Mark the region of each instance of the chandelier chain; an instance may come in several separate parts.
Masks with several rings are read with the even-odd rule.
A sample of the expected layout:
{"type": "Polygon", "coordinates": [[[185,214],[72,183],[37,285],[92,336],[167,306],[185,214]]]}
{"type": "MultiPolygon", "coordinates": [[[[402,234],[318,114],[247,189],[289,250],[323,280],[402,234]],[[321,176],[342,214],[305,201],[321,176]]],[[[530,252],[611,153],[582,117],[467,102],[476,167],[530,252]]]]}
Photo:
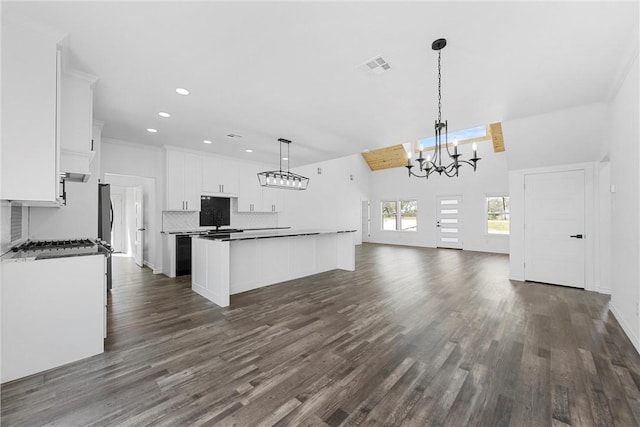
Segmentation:
{"type": "Polygon", "coordinates": [[[442,122],[441,121],[441,51],[438,51],[438,123],[442,122]]]}

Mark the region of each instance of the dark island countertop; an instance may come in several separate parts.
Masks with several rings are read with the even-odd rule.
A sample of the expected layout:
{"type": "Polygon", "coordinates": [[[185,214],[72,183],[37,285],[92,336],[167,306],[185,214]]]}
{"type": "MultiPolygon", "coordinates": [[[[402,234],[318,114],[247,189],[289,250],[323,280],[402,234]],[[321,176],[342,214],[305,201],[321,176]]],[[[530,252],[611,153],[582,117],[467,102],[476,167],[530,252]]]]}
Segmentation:
{"type": "MultiPolygon", "coordinates": [[[[202,235],[215,232],[216,234],[225,232],[224,228],[217,230],[214,228],[208,228],[206,229],[193,230],[171,231],[161,231],[161,234],[182,235],[202,235]]],[[[264,228],[246,228],[242,229],[242,232],[252,231],[273,230],[283,230],[292,228],[290,227],[266,227],[264,228]]],[[[234,232],[237,229],[233,229],[234,232]]]]}
{"type": "Polygon", "coordinates": [[[267,230],[263,230],[247,231],[236,233],[209,235],[205,235],[193,236],[198,238],[224,242],[229,241],[248,240],[274,238],[284,237],[303,236],[344,233],[356,232],[358,230],[351,229],[329,230],[320,230],[316,229],[304,230],[278,229],[269,229],[267,230]]]}

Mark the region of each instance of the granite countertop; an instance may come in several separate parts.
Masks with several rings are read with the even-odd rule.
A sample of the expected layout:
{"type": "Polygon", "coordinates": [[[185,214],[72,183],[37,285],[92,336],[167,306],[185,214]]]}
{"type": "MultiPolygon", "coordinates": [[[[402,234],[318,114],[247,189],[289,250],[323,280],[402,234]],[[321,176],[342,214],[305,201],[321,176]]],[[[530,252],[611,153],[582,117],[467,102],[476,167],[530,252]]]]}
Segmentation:
{"type": "Polygon", "coordinates": [[[239,233],[234,233],[218,235],[201,235],[196,237],[203,239],[219,241],[228,241],[247,240],[271,238],[285,237],[302,236],[326,234],[348,233],[358,231],[350,229],[342,230],[318,230],[314,229],[310,230],[268,229],[264,230],[247,231],[239,233]]]}
{"type": "MultiPolygon", "coordinates": [[[[216,228],[208,228],[206,229],[193,230],[171,231],[161,231],[161,234],[184,235],[200,235],[209,233],[214,232],[220,233],[224,233],[226,231],[223,228],[216,231],[216,228]]],[[[292,227],[267,227],[265,228],[247,228],[241,229],[245,232],[248,231],[271,230],[276,230],[289,229],[292,227]]]]}

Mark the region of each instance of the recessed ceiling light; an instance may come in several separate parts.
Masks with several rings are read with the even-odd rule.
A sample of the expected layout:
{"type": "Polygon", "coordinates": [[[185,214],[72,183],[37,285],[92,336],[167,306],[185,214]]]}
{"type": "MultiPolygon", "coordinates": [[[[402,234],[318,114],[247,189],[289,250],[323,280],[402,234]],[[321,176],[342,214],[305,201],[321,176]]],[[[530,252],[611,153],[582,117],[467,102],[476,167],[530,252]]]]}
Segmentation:
{"type": "Polygon", "coordinates": [[[282,160],[286,160],[285,161],[289,159],[287,157],[283,157],[282,160]]]}
{"type": "Polygon", "coordinates": [[[179,94],[184,95],[188,95],[190,93],[189,90],[182,88],[177,88],[176,91],[179,94]]]}
{"type": "Polygon", "coordinates": [[[164,118],[169,118],[171,115],[169,113],[165,112],[159,112],[158,115],[164,118]]]}
{"type": "Polygon", "coordinates": [[[147,131],[151,133],[156,133],[158,132],[157,129],[149,128],[147,128],[147,131]]]}
{"type": "Polygon", "coordinates": [[[246,149],[245,151],[248,153],[252,153],[254,151],[251,149],[246,149]]]}
{"type": "Polygon", "coordinates": [[[207,144],[211,144],[213,142],[210,140],[203,140],[203,143],[207,144]]]}

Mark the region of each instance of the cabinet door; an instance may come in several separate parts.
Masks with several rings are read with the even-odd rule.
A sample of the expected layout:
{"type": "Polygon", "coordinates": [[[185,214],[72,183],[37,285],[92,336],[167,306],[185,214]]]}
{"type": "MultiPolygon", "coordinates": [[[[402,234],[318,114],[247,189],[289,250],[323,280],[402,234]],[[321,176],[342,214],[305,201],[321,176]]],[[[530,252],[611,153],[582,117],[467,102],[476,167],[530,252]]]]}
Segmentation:
{"type": "Polygon", "coordinates": [[[202,189],[202,162],[200,157],[192,154],[185,154],[184,161],[184,192],[185,210],[194,211],[200,211],[200,200],[202,189]]]}
{"type": "Polygon", "coordinates": [[[239,212],[259,212],[263,211],[262,194],[262,189],[257,178],[258,167],[254,168],[250,166],[244,169],[239,178],[238,209],[239,212]]]}
{"type": "Polygon", "coordinates": [[[167,160],[167,193],[166,210],[184,210],[185,208],[184,190],[185,186],[185,165],[184,154],[178,152],[168,151],[166,152],[167,160]]]}
{"type": "Polygon", "coordinates": [[[92,81],[89,75],[84,76],[78,72],[71,72],[63,73],[61,87],[60,136],[60,144],[62,149],[80,152],[87,152],[92,151],[92,146],[91,142],[92,136],[93,118],[92,120],[93,96],[92,81]]]}
{"type": "Polygon", "coordinates": [[[263,197],[263,210],[267,212],[277,212],[282,211],[283,199],[283,190],[278,189],[274,188],[262,187],[263,197]]]}
{"type": "Polygon", "coordinates": [[[214,157],[204,157],[202,160],[202,191],[205,193],[217,193],[221,192],[221,183],[220,174],[221,160],[214,157]]]}
{"type": "Polygon", "coordinates": [[[2,91],[1,128],[2,154],[0,168],[0,199],[20,200],[26,202],[43,202],[55,204],[58,197],[58,158],[59,154],[58,135],[58,89],[60,80],[57,41],[53,36],[35,31],[21,24],[3,16],[2,23],[2,71],[1,81],[2,91]]]}
{"type": "Polygon", "coordinates": [[[221,167],[220,169],[221,173],[220,180],[222,185],[223,193],[228,194],[239,194],[239,172],[241,169],[240,164],[232,161],[221,161],[221,167]]]}

